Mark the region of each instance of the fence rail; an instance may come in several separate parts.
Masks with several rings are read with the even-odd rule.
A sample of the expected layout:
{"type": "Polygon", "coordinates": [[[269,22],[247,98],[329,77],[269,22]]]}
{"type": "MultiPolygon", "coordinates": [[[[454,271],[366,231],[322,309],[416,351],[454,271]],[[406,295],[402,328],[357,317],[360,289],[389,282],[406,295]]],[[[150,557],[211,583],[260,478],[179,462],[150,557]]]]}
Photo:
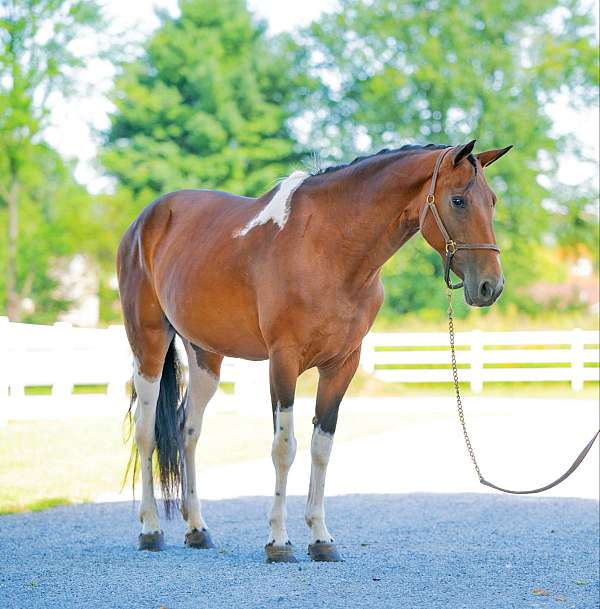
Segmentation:
{"type": "MultiPolygon", "coordinates": [[[[58,323],[51,326],[13,323],[0,316],[0,397],[25,395],[25,386],[50,386],[53,396],[70,395],[75,385],[105,385],[109,395],[122,396],[131,374],[131,357],[123,326],[115,326],[104,329],[75,328],[65,323],[58,323]]],[[[596,332],[576,329],[569,331],[482,332],[476,331],[456,334],[456,342],[461,380],[470,383],[473,391],[480,391],[486,382],[569,381],[574,390],[581,390],[585,381],[597,381],[599,372],[599,338],[596,332]]],[[[448,339],[446,333],[371,333],[365,338],[361,358],[361,368],[384,382],[415,383],[450,382],[448,339]]],[[[251,387],[254,394],[268,391],[267,364],[225,358],[220,381],[233,384],[237,395],[247,395],[246,391],[251,387]]]]}
{"type": "MultiPolygon", "coordinates": [[[[477,330],[456,334],[455,340],[460,379],[471,384],[472,391],[480,392],[485,382],[532,382],[569,381],[574,391],[581,390],[585,381],[599,381],[599,336],[596,331],[574,330],[564,331],[484,332],[477,330]]],[[[448,335],[444,333],[372,333],[365,338],[361,358],[361,364],[364,370],[382,381],[405,383],[426,383],[447,382],[451,380],[449,370],[448,335]]]]}

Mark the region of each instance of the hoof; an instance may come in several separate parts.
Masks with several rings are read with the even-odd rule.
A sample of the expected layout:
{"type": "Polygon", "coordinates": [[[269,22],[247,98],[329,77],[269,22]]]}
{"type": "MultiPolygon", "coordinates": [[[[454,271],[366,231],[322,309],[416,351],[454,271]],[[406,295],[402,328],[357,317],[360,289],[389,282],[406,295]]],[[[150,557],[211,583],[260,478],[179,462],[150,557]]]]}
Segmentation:
{"type": "Polygon", "coordinates": [[[210,549],[215,548],[215,546],[207,529],[200,530],[195,528],[185,534],[185,546],[190,548],[199,549],[210,549]]]}
{"type": "Polygon", "coordinates": [[[293,546],[288,541],[288,544],[281,546],[277,546],[271,543],[265,546],[265,550],[267,559],[266,563],[296,563],[297,561],[293,552],[293,546]]]}
{"type": "Polygon", "coordinates": [[[313,561],[322,562],[343,562],[343,559],[339,553],[334,543],[319,542],[308,545],[308,553],[313,561]]]}
{"type": "Polygon", "coordinates": [[[160,551],[164,549],[164,535],[163,531],[158,531],[150,533],[140,533],[138,540],[138,550],[155,551],[160,551]]]}

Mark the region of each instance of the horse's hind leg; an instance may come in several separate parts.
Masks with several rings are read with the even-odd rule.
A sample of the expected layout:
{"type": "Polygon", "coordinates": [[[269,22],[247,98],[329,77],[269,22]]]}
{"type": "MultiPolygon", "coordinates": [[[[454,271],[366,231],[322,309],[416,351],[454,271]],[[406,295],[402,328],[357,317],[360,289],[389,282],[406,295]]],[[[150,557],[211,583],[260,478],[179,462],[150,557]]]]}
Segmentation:
{"type": "Polygon", "coordinates": [[[133,380],[137,397],[137,404],[135,412],[135,441],[140,457],[140,465],[142,481],[142,498],[139,511],[139,515],[142,525],[142,530],[139,536],[139,550],[161,550],[164,544],[163,534],[160,529],[153,484],[152,458],[156,445],[155,432],[156,410],[160,389],[163,363],[172,337],[166,327],[162,331],[138,329],[135,334],[136,338],[134,374],[133,380]]]}
{"type": "Polygon", "coordinates": [[[195,453],[197,444],[201,431],[203,417],[206,406],[216,391],[218,386],[222,356],[207,352],[185,341],[185,345],[189,364],[189,382],[185,408],[186,412],[185,425],[183,430],[185,467],[186,477],[185,494],[182,505],[182,512],[187,524],[187,530],[185,536],[185,546],[202,549],[214,547],[205,522],[202,516],[196,480],[195,453]]]}
{"type": "Polygon", "coordinates": [[[350,355],[342,364],[334,368],[319,369],[319,381],[313,434],[311,444],[311,473],[309,490],[305,513],[305,520],[311,531],[311,542],[308,549],[312,560],[334,562],[342,559],[336,548],[333,538],[330,534],[325,523],[324,496],[325,477],[332,447],[340,402],[356,370],[359,360],[360,349],[350,355]]]}
{"type": "Polygon", "coordinates": [[[161,550],[164,544],[162,532],[160,528],[153,486],[152,457],[155,447],[155,435],[154,431],[156,408],[160,386],[160,379],[147,379],[136,367],[133,380],[137,397],[137,404],[135,412],[135,443],[140,456],[140,464],[142,483],[142,498],[139,510],[139,517],[142,524],[142,530],[139,536],[139,549],[152,550],[161,550]]]}
{"type": "MultiPolygon", "coordinates": [[[[161,389],[161,379],[165,370],[165,361],[174,336],[174,331],[162,311],[152,285],[144,273],[136,267],[137,261],[135,249],[124,249],[119,258],[119,284],[125,327],[134,357],[134,369],[133,382],[137,398],[135,413],[135,444],[139,452],[142,483],[142,498],[139,511],[142,529],[139,539],[139,548],[147,550],[160,550],[163,545],[163,535],[160,529],[156,503],[154,495],[152,458],[156,447],[155,429],[157,406],[161,389]]],[[[170,351],[170,359],[175,357],[174,351],[170,351]]],[[[172,372],[173,366],[169,366],[168,372],[172,372]]],[[[173,404],[171,408],[175,409],[177,405],[173,404]]]]}

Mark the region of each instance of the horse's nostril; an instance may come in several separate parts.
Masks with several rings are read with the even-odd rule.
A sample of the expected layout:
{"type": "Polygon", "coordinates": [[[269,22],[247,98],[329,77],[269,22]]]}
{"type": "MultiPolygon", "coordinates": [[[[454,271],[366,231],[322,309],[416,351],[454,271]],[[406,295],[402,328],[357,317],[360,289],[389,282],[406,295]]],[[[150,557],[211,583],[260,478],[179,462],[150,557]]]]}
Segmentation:
{"type": "Polygon", "coordinates": [[[480,297],[487,300],[491,298],[493,294],[493,288],[491,284],[487,279],[481,282],[479,289],[479,293],[480,297]]]}

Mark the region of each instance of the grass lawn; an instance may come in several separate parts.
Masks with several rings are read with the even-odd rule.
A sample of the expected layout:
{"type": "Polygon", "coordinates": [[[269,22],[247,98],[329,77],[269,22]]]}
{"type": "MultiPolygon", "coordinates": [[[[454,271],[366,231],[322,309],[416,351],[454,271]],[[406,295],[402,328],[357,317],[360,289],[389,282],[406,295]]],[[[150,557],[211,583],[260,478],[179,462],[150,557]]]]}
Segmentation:
{"type": "MultiPolygon", "coordinates": [[[[573,393],[569,382],[539,383],[533,382],[485,383],[483,393],[472,393],[468,382],[461,382],[461,393],[465,396],[472,395],[482,397],[513,397],[517,395],[533,398],[540,397],[574,399],[582,398],[589,399],[598,399],[600,386],[599,382],[586,382],[582,391],[573,393]]],[[[413,396],[454,396],[454,390],[452,382],[444,383],[401,383],[383,382],[359,369],[349,387],[346,395],[353,397],[397,397],[401,398],[413,396]]],[[[298,381],[297,390],[297,395],[306,397],[315,395],[318,381],[318,372],[314,368],[302,374],[298,381]]],[[[448,378],[451,379],[451,371],[448,369],[448,378]]]]}
{"type": "MultiPolygon", "coordinates": [[[[102,494],[117,493],[121,487],[130,449],[124,442],[125,428],[121,419],[115,418],[92,418],[63,421],[13,421],[0,428],[0,514],[41,509],[67,503],[91,501],[102,494]]],[[[264,416],[240,416],[234,412],[214,412],[206,417],[197,453],[199,470],[216,465],[269,457],[272,435],[269,406],[265,405],[264,416]]],[[[347,441],[356,437],[380,433],[408,423],[410,415],[401,408],[392,410],[375,406],[366,417],[347,414],[340,416],[335,442],[347,441]]],[[[348,396],[397,396],[399,406],[411,397],[439,396],[452,397],[451,384],[417,385],[384,383],[359,373],[352,382],[348,396]]],[[[516,396],[543,398],[598,399],[598,383],[586,383],[584,390],[578,393],[571,392],[568,383],[487,384],[482,395],[512,398],[516,396]]],[[[312,425],[313,407],[296,408],[295,431],[299,450],[309,448],[312,425]]],[[[314,396],[318,377],[315,371],[308,371],[299,380],[297,393],[301,396],[314,396]]],[[[466,383],[463,392],[468,398],[469,390],[466,383]]]]}
{"type": "MultiPolygon", "coordinates": [[[[0,429],[0,514],[31,510],[35,511],[62,504],[89,501],[104,493],[116,493],[120,490],[130,450],[123,440],[125,429],[121,420],[113,418],[91,418],[65,421],[12,421],[0,429]]],[[[233,412],[219,412],[206,417],[197,452],[199,470],[212,466],[269,457],[272,437],[272,427],[270,421],[270,408],[265,406],[265,417],[240,416],[233,412]]],[[[336,440],[343,441],[359,436],[382,432],[391,427],[389,417],[368,417],[369,422],[350,417],[340,424],[336,440]]],[[[312,430],[312,408],[297,408],[295,431],[299,449],[309,448],[312,430]]]]}
{"type": "Polygon", "coordinates": [[[67,421],[26,421],[10,422],[0,430],[0,514],[28,510],[38,510],[64,503],[92,500],[99,492],[119,490],[129,449],[123,444],[121,424],[116,419],[99,418],[67,421]]]}

